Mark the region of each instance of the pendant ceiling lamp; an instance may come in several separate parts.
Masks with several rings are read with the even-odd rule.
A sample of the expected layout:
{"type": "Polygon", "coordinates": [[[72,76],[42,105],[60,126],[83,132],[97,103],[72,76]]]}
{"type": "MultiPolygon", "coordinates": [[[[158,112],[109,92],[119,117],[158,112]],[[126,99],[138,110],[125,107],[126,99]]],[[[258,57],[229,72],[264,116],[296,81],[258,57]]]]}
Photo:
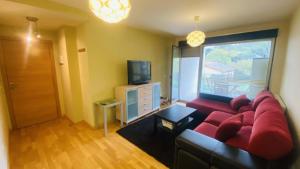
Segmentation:
{"type": "Polygon", "coordinates": [[[195,19],[196,26],[196,30],[188,34],[187,38],[185,39],[187,39],[187,43],[192,47],[197,47],[204,43],[205,39],[205,33],[199,30],[199,25],[200,21],[199,16],[196,16],[195,19]]]}
{"type": "Polygon", "coordinates": [[[90,0],[89,2],[90,10],[99,18],[109,23],[117,23],[127,18],[131,9],[131,6],[129,0],[90,0]]]}
{"type": "Polygon", "coordinates": [[[29,17],[26,17],[27,22],[28,20],[28,33],[26,39],[29,43],[30,42],[35,38],[39,38],[37,39],[41,38],[41,36],[39,32],[37,21],[38,21],[38,18],[34,17],[32,17],[28,16],[29,17]]]}

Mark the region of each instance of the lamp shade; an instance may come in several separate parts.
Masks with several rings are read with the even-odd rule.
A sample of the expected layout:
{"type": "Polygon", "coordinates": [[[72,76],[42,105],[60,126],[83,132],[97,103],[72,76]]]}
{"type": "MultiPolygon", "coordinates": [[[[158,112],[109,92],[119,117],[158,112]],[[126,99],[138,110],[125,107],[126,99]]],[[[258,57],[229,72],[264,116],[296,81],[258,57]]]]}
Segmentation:
{"type": "Polygon", "coordinates": [[[187,43],[192,47],[197,47],[204,43],[205,39],[205,37],[206,37],[204,32],[200,31],[194,31],[190,33],[189,33],[186,39],[187,39],[187,43]]]}
{"type": "Polygon", "coordinates": [[[121,21],[122,20],[127,18],[129,14],[131,7],[129,0],[90,0],[89,3],[90,8],[93,13],[99,18],[109,23],[116,23],[121,21]]]}

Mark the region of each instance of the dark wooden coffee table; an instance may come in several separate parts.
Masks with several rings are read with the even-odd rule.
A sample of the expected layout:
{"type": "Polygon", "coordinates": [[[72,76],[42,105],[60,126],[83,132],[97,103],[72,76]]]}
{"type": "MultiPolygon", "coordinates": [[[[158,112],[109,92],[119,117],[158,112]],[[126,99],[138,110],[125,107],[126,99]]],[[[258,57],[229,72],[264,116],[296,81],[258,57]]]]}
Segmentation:
{"type": "Polygon", "coordinates": [[[158,132],[157,131],[158,126],[159,127],[172,134],[175,135],[179,134],[180,132],[184,130],[193,119],[191,116],[191,115],[198,110],[191,108],[178,105],[174,105],[174,106],[168,108],[160,111],[154,115],[154,133],[158,132]]]}

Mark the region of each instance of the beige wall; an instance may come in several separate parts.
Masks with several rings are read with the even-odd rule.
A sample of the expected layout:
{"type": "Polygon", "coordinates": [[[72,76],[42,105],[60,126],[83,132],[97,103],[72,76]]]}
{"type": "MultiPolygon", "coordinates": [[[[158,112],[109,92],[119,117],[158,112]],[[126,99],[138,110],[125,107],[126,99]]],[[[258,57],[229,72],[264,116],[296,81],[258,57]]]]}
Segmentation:
{"type": "Polygon", "coordinates": [[[83,118],[86,122],[92,126],[95,126],[95,119],[94,108],[92,104],[92,99],[91,95],[92,95],[90,88],[91,89],[89,85],[90,85],[89,65],[87,52],[86,45],[86,30],[84,25],[77,27],[77,44],[78,50],[80,50],[84,49],[86,51],[78,52],[79,66],[79,70],[81,81],[82,101],[83,99],[82,105],[83,103],[83,118]]]}
{"type": "Polygon", "coordinates": [[[65,35],[63,30],[59,30],[58,32],[57,39],[58,52],[59,68],[61,75],[61,80],[64,106],[62,109],[62,115],[68,115],[71,110],[71,103],[72,105],[71,96],[70,81],[68,65],[67,56],[66,40],[65,35]]]}
{"type": "Polygon", "coordinates": [[[65,115],[75,123],[83,120],[82,106],[81,85],[80,86],[79,68],[77,51],[76,36],[76,29],[72,27],[64,27],[59,30],[58,35],[58,52],[60,64],[60,68],[62,84],[65,107],[65,115]]]}
{"type": "MultiPolygon", "coordinates": [[[[299,69],[300,63],[300,7],[294,15],[291,22],[290,29],[286,59],[284,69],[282,85],[280,93],[287,106],[288,110],[288,114],[294,126],[296,131],[297,137],[299,140],[300,132],[300,122],[299,124],[300,116],[300,109],[299,105],[300,101],[300,89],[299,91],[300,83],[299,69]]],[[[294,168],[300,168],[300,158],[294,168]]]]}
{"type": "Polygon", "coordinates": [[[172,38],[128,27],[121,24],[107,24],[98,19],[94,18],[77,28],[78,38],[78,48],[86,48],[87,52],[84,54],[80,54],[81,79],[87,84],[83,84],[85,93],[83,95],[87,101],[84,106],[87,119],[86,119],[91,125],[102,124],[102,117],[94,119],[95,115],[93,110],[93,102],[110,98],[114,98],[114,90],[116,86],[127,84],[127,60],[148,60],[152,62],[152,81],[156,81],[161,82],[162,90],[162,96],[168,96],[169,90],[169,81],[168,77],[169,67],[169,58],[172,38]]]}
{"type": "Polygon", "coordinates": [[[1,74],[0,75],[0,168],[3,169],[8,169],[9,167],[9,123],[10,123],[8,110],[6,100],[1,74]]]}
{"type": "MultiPolygon", "coordinates": [[[[238,33],[255,31],[268,29],[277,28],[279,29],[279,34],[277,38],[275,49],[273,66],[271,79],[270,83],[270,87],[271,91],[275,93],[279,93],[281,85],[283,68],[284,66],[286,52],[288,36],[289,32],[289,20],[285,20],[283,21],[279,21],[260,24],[245,26],[226,29],[212,32],[208,32],[206,33],[207,37],[209,37],[225,35],[238,33]]],[[[176,40],[185,40],[185,37],[180,37],[176,40]]]]}

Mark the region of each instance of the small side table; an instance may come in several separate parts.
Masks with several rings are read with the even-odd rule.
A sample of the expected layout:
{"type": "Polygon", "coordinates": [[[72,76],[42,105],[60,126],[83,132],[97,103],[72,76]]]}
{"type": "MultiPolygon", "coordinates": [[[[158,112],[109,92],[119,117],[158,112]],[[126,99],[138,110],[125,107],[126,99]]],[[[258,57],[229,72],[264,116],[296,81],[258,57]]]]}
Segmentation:
{"type": "Polygon", "coordinates": [[[108,100],[96,102],[95,105],[99,106],[103,111],[104,118],[103,122],[104,126],[104,135],[107,136],[107,111],[105,111],[109,108],[115,107],[116,106],[120,106],[120,117],[121,127],[123,127],[123,112],[122,103],[123,102],[119,101],[112,99],[113,100],[108,100]]]}

